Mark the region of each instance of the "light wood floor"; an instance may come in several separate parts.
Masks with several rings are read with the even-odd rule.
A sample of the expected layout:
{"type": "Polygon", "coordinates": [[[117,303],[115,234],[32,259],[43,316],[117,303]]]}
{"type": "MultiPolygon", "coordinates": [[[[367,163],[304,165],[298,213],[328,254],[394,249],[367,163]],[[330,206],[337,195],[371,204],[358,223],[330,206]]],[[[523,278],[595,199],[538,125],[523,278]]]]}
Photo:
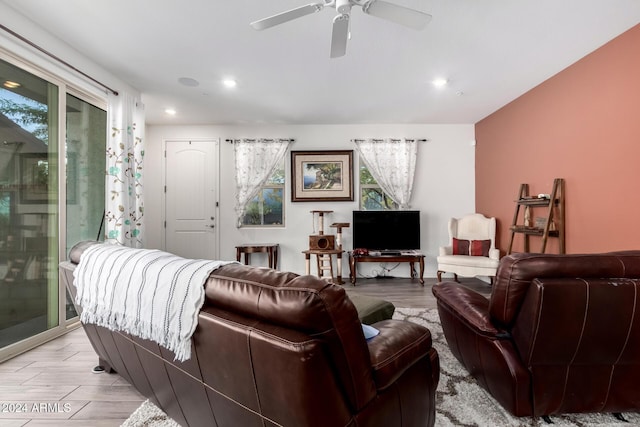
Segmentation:
{"type": "MultiPolygon", "coordinates": [[[[396,307],[407,308],[436,308],[436,302],[432,292],[432,288],[438,281],[434,278],[424,278],[425,282],[424,286],[420,285],[418,280],[393,278],[385,278],[383,279],[357,279],[355,286],[348,283],[343,285],[348,292],[354,292],[384,299],[393,303],[396,307]]],[[[488,283],[476,278],[459,278],[460,283],[488,297],[491,291],[491,287],[488,283]]],[[[443,277],[443,281],[450,279],[443,277]]]]}
{"type": "Polygon", "coordinates": [[[79,328],[32,350],[0,364],[0,425],[4,427],[77,426],[105,427],[118,426],[146,399],[117,374],[94,374],[90,371],[97,363],[97,358],[83,330],[79,328]]]}
{"type": "MultiPolygon", "coordinates": [[[[97,364],[97,358],[83,330],[77,329],[65,335],[0,364],[0,425],[4,427],[77,426],[105,427],[118,426],[146,399],[117,374],[92,374],[91,369],[97,364]]],[[[431,289],[437,280],[426,278],[424,287],[415,279],[384,279],[358,279],[355,287],[349,283],[343,285],[347,291],[378,297],[390,301],[397,307],[435,307],[435,301],[431,289]]],[[[478,279],[461,279],[462,283],[485,295],[490,295],[490,285],[478,279]]]]}

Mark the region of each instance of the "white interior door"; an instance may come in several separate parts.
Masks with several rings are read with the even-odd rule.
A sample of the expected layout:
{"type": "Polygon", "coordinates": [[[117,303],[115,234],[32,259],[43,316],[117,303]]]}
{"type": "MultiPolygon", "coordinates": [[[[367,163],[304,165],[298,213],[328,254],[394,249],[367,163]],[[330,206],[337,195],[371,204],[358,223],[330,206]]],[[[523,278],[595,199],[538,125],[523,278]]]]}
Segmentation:
{"type": "Polygon", "coordinates": [[[166,142],[165,157],[165,250],[186,258],[217,259],[218,255],[217,209],[218,179],[218,140],[170,140],[166,142]]]}

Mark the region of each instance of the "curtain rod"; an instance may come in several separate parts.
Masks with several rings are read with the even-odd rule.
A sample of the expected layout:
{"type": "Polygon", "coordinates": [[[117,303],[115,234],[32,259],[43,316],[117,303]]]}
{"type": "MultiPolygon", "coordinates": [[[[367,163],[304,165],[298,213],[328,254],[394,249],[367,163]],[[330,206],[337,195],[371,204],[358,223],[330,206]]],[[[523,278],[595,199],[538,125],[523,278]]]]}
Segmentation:
{"type": "Polygon", "coordinates": [[[104,84],[92,77],[78,69],[62,59],[39,46],[17,33],[12,30],[1,24],[0,25],[1,29],[41,52],[76,72],[107,90],[113,94],[117,96],[119,95],[117,91],[104,84]]]}
{"type": "MultiPolygon", "coordinates": [[[[269,141],[280,140],[291,142],[295,142],[295,139],[277,138],[257,138],[259,139],[253,138],[248,138],[243,140],[252,141],[257,141],[261,139],[269,141]]],[[[233,143],[237,141],[239,141],[242,139],[225,139],[225,141],[229,143],[233,143]]]]}
{"type": "MultiPolygon", "coordinates": [[[[428,139],[422,139],[404,138],[405,140],[421,142],[428,142],[428,139]]],[[[370,139],[357,138],[352,140],[354,142],[366,141],[370,139]]],[[[369,140],[376,141],[376,142],[381,141],[379,142],[385,141],[385,139],[377,138],[373,138],[369,140]]],[[[403,139],[399,138],[388,138],[388,140],[393,141],[399,141],[403,139]]]]}

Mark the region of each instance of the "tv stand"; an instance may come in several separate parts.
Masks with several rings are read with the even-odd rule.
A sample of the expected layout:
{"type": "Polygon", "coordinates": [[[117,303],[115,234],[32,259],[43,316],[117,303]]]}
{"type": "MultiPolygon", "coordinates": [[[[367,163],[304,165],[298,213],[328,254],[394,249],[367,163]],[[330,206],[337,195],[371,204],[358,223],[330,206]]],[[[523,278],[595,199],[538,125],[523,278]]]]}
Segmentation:
{"type": "Polygon", "coordinates": [[[402,251],[398,254],[388,255],[378,252],[371,252],[367,255],[354,255],[353,252],[349,252],[350,281],[355,287],[356,281],[357,263],[362,262],[410,262],[411,279],[415,278],[414,262],[419,262],[419,281],[421,285],[424,285],[424,281],[423,277],[424,271],[424,262],[425,256],[418,251],[402,251]]]}
{"type": "Polygon", "coordinates": [[[402,251],[384,250],[382,251],[373,251],[369,252],[369,255],[374,256],[398,256],[402,255],[402,251]]]}

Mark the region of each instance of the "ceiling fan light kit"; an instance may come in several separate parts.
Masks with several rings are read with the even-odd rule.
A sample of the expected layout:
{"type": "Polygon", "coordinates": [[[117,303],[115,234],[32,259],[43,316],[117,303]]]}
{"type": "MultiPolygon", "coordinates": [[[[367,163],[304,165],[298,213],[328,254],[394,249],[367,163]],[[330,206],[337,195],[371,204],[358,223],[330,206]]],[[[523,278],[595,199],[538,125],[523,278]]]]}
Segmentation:
{"type": "Polygon", "coordinates": [[[352,5],[352,1],[350,0],[337,0],[335,1],[335,5],[336,11],[340,14],[349,14],[351,10],[352,5]]]}
{"type": "Polygon", "coordinates": [[[349,36],[349,24],[351,9],[354,5],[361,7],[364,13],[396,23],[417,30],[423,29],[432,18],[429,14],[381,0],[326,0],[322,2],[309,4],[299,7],[265,18],[255,21],[250,24],[255,30],[262,30],[320,11],[326,7],[335,8],[338,14],[333,20],[333,24],[330,57],[334,58],[346,55],[346,47],[349,36]]]}

